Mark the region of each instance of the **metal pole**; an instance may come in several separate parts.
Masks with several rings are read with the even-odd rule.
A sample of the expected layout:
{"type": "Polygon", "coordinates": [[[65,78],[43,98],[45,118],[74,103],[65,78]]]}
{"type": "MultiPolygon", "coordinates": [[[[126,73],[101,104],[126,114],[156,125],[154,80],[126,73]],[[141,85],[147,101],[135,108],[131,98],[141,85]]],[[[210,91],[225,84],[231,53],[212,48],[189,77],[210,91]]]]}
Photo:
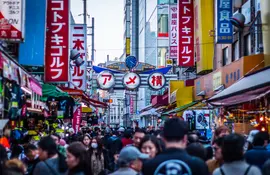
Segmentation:
{"type": "Polygon", "coordinates": [[[94,51],[95,53],[94,41],[95,31],[94,33],[95,29],[95,21],[93,17],[92,20],[92,39],[91,37],[92,41],[92,53],[91,57],[92,55],[91,60],[94,61],[94,51]]]}
{"type": "Polygon", "coordinates": [[[83,7],[84,13],[83,14],[84,20],[84,24],[87,24],[87,0],[83,0],[83,7]]]}
{"type": "Polygon", "coordinates": [[[131,0],[126,0],[126,57],[130,55],[130,35],[131,37],[130,31],[131,19],[130,12],[131,0]]]}

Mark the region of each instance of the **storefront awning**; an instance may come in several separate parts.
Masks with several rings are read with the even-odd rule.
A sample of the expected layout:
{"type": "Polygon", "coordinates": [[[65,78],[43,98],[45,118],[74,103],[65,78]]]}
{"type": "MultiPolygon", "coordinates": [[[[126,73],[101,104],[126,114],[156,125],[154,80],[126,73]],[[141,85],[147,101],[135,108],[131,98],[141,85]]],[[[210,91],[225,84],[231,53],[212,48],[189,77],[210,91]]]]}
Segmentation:
{"type": "Polygon", "coordinates": [[[50,97],[69,97],[68,93],[62,91],[57,87],[53,85],[49,84],[43,84],[42,87],[42,96],[41,100],[43,101],[47,101],[47,98],[50,97]]]}
{"type": "Polygon", "coordinates": [[[240,104],[254,100],[264,96],[270,93],[270,77],[269,79],[270,71],[270,67],[269,67],[248,75],[244,77],[240,80],[224,90],[211,98],[207,101],[209,102],[213,105],[220,106],[230,106],[238,104],[240,104]]]}
{"type": "Polygon", "coordinates": [[[160,116],[160,114],[156,112],[156,109],[154,108],[151,109],[143,112],[139,115],[139,117],[148,116],[160,116]]]}
{"type": "Polygon", "coordinates": [[[182,111],[198,103],[197,100],[196,102],[192,102],[177,108],[167,112],[166,112],[161,115],[168,115],[173,113],[177,113],[182,111]]]}

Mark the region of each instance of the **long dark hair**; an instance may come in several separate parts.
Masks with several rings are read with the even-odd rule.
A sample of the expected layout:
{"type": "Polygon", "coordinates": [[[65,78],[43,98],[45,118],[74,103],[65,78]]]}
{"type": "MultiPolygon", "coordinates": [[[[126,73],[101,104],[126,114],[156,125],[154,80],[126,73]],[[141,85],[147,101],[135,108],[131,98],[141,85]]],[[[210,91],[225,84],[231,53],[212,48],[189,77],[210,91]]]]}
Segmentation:
{"type": "Polygon", "coordinates": [[[41,138],[40,142],[38,144],[39,148],[40,148],[45,151],[47,151],[49,157],[51,157],[57,154],[58,155],[59,165],[59,170],[61,173],[66,172],[67,168],[68,168],[66,163],[65,158],[62,154],[58,152],[56,143],[55,142],[52,138],[51,136],[48,136],[41,138]]]}
{"type": "MultiPolygon", "coordinates": [[[[96,140],[98,145],[97,149],[96,158],[97,156],[100,160],[101,158],[102,153],[103,155],[103,144],[102,140],[96,137],[93,137],[91,141],[90,145],[92,144],[93,140],[96,140]]],[[[93,153],[93,150],[95,150],[91,147],[90,146],[89,152],[90,152],[90,157],[93,153]]]]}
{"type": "Polygon", "coordinates": [[[69,175],[75,174],[79,172],[84,172],[85,175],[87,175],[91,174],[91,168],[87,154],[87,150],[86,152],[85,147],[81,142],[73,142],[67,149],[67,151],[78,159],[79,159],[79,164],[75,167],[74,168],[69,170],[69,175]]]}

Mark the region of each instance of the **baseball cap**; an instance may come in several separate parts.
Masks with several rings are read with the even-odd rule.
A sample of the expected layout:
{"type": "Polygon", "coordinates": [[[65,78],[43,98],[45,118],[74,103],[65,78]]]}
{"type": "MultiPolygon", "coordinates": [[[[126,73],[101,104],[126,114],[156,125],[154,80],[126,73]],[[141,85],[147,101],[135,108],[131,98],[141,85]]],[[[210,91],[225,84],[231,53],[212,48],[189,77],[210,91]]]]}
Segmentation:
{"type": "Polygon", "coordinates": [[[118,164],[123,165],[123,164],[127,164],[137,159],[148,159],[149,157],[149,155],[141,153],[136,147],[132,146],[128,146],[124,147],[121,151],[119,155],[118,162],[118,164]]]}
{"type": "Polygon", "coordinates": [[[118,132],[124,132],[126,130],[122,127],[121,126],[118,130],[118,132]]]}
{"type": "Polygon", "coordinates": [[[248,142],[252,143],[255,135],[260,131],[258,130],[251,130],[247,139],[248,142]]]}

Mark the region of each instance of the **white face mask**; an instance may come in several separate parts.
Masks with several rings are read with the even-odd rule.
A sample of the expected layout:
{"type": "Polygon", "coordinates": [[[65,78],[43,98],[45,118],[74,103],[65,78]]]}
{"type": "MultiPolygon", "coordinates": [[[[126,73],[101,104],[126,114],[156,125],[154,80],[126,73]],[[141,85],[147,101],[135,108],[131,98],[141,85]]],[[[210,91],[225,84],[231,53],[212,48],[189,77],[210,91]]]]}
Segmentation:
{"type": "Polygon", "coordinates": [[[96,143],[92,143],[91,146],[92,148],[96,149],[98,146],[98,144],[96,143]]]}

